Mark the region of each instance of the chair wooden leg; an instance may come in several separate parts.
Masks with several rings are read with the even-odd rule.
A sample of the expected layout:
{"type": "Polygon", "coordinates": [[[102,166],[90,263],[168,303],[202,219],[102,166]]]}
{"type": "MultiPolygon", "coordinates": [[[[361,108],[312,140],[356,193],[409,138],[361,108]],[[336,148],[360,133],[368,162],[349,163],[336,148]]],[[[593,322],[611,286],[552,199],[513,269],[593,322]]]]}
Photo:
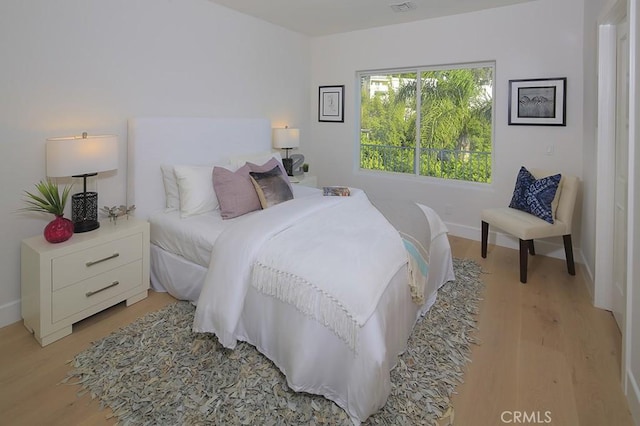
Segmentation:
{"type": "Polygon", "coordinates": [[[528,249],[529,251],[530,244],[529,244],[531,240],[525,240],[519,239],[520,269],[520,279],[521,283],[526,283],[527,281],[528,254],[528,249]]]}
{"type": "Polygon", "coordinates": [[[535,256],[535,249],[534,240],[529,240],[529,254],[535,256]]]}
{"type": "Polygon", "coordinates": [[[563,240],[564,244],[568,273],[571,275],[575,275],[575,266],[572,245],[572,239],[570,234],[568,234],[563,236],[563,240]]]}
{"type": "Polygon", "coordinates": [[[486,258],[487,256],[487,245],[489,224],[487,222],[483,221],[481,223],[482,228],[481,235],[481,254],[482,258],[486,258]]]}

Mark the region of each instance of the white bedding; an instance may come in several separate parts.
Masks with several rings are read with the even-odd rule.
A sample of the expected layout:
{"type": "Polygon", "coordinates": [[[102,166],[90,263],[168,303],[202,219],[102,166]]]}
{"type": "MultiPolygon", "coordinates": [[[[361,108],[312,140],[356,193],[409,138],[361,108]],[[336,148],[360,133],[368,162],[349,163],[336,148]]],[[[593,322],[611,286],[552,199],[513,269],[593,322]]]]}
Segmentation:
{"type": "Polygon", "coordinates": [[[373,207],[362,190],[352,190],[351,197],[329,197],[319,196],[293,200],[276,205],[233,225],[220,235],[214,246],[209,269],[195,315],[194,331],[215,333],[224,346],[234,348],[236,343],[234,333],[244,306],[244,298],[249,286],[288,303],[333,331],[353,349],[357,350],[356,344],[358,330],[371,315],[390,280],[401,267],[407,264],[408,257],[399,234],[378,210],[373,207]]]}
{"type": "MultiPolygon", "coordinates": [[[[449,245],[444,224],[428,207],[420,206],[431,229],[431,243],[429,247],[429,273],[424,284],[425,303],[419,307],[412,300],[408,285],[409,278],[407,268],[401,268],[394,274],[371,315],[359,331],[356,351],[333,331],[293,306],[259,291],[251,285],[246,286],[241,302],[236,308],[234,327],[230,332],[217,332],[222,343],[232,348],[237,340],[249,342],[272,360],[286,376],[288,384],[294,390],[322,395],[334,401],[348,413],[354,424],[361,422],[384,405],[391,389],[390,371],[397,361],[397,356],[406,349],[406,343],[415,322],[435,301],[438,288],[447,281],[454,279],[449,245]]],[[[152,277],[155,285],[160,284],[176,297],[194,302],[208,291],[201,291],[208,269],[200,263],[206,255],[206,247],[213,247],[221,233],[233,224],[252,217],[247,215],[224,221],[213,213],[182,219],[172,211],[154,216],[151,227],[155,229],[152,247],[152,277]],[[199,262],[188,260],[181,254],[188,254],[199,262]],[[173,252],[160,248],[160,244],[173,248],[173,252]],[[171,226],[160,230],[166,223],[171,226]]],[[[205,321],[194,321],[194,331],[215,331],[210,321],[210,312],[199,303],[205,321]]],[[[313,195],[321,197],[319,190],[297,186],[298,198],[313,195]]],[[[215,305],[216,295],[203,296],[215,305]]],[[[223,288],[235,288],[237,284],[223,288]]]]}
{"type": "MultiPolygon", "coordinates": [[[[178,210],[166,210],[158,212],[149,218],[150,226],[150,243],[164,250],[182,257],[191,262],[204,267],[208,267],[214,243],[222,231],[236,222],[243,220],[257,212],[251,212],[246,215],[231,219],[223,220],[218,209],[203,214],[182,218],[178,210]]],[[[294,198],[318,195],[322,194],[319,189],[298,185],[293,185],[294,198]]],[[[173,296],[183,299],[179,294],[173,296]]]]}
{"type": "Polygon", "coordinates": [[[208,267],[213,245],[220,234],[229,224],[230,220],[222,220],[219,209],[202,214],[182,219],[180,216],[180,212],[176,210],[156,214],[149,219],[151,224],[150,239],[151,243],[164,250],[182,257],[200,266],[208,267]]]}
{"type": "MultiPolygon", "coordinates": [[[[245,228],[241,222],[261,222],[259,211],[223,222],[218,213],[210,213],[183,219],[175,212],[165,212],[152,217],[152,279],[156,288],[159,284],[176,297],[198,303],[201,318],[194,321],[194,331],[215,332],[224,346],[233,347],[237,340],[249,342],[272,360],[286,376],[288,384],[294,390],[322,395],[334,401],[347,412],[354,424],[360,423],[383,406],[391,390],[390,371],[397,361],[397,356],[406,349],[406,343],[415,322],[435,301],[438,288],[447,281],[454,279],[449,245],[444,224],[432,209],[419,205],[431,230],[431,243],[429,247],[428,272],[424,285],[425,304],[418,306],[413,302],[408,285],[409,277],[407,267],[397,270],[377,302],[375,309],[358,332],[358,347],[354,348],[332,330],[294,306],[260,291],[252,285],[246,285],[241,298],[234,302],[235,311],[230,313],[226,308],[229,304],[224,295],[216,294],[212,286],[202,289],[215,255],[214,245],[224,231],[237,223],[239,228],[245,228]],[[215,330],[212,319],[217,311],[230,330],[215,330]]],[[[297,197],[314,196],[325,199],[319,190],[295,185],[297,197]]],[[[237,289],[238,283],[230,283],[220,276],[229,285],[221,287],[223,293],[230,289],[237,289]]],[[[251,274],[245,274],[243,279],[250,280],[251,274]]],[[[277,212],[274,206],[270,211],[277,212]]]]}

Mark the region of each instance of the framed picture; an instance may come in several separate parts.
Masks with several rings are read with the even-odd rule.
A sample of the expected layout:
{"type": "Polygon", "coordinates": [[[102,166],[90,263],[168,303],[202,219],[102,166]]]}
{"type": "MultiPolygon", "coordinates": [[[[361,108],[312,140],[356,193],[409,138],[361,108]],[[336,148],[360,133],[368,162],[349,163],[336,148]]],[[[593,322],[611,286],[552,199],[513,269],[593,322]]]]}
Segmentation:
{"type": "Polygon", "coordinates": [[[337,86],[319,86],[319,99],[318,120],[321,122],[344,122],[344,103],[343,99],[344,95],[344,85],[337,86]]]}
{"type": "Polygon", "coordinates": [[[509,80],[509,102],[508,125],[533,125],[556,126],[566,126],[566,77],[564,78],[539,79],[509,80]]]}

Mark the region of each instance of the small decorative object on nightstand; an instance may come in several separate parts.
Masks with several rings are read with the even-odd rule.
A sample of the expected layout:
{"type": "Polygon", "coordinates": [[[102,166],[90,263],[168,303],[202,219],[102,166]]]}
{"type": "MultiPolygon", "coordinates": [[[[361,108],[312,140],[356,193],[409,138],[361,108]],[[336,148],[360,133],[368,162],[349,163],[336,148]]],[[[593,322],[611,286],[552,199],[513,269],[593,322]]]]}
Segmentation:
{"type": "Polygon", "coordinates": [[[108,217],[110,222],[116,224],[118,217],[124,216],[128,219],[130,213],[135,210],[135,205],[128,207],[124,205],[116,206],[110,207],[104,206],[102,209],[103,213],[108,217]]]}
{"type": "Polygon", "coordinates": [[[114,226],[102,226],[94,232],[76,234],[72,240],[56,245],[48,244],[39,236],[23,240],[21,246],[21,308],[25,327],[33,333],[37,340],[43,347],[71,333],[73,324],[98,312],[126,300],[127,306],[146,298],[149,286],[149,222],[133,218],[114,226]]]}

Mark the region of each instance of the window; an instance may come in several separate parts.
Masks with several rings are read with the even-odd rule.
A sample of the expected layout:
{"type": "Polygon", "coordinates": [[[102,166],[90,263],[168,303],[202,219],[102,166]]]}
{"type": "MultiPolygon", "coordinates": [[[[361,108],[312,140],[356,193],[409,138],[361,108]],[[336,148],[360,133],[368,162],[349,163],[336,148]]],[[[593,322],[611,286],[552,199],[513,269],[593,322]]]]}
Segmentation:
{"type": "Polygon", "coordinates": [[[360,168],[476,182],[490,183],[492,169],[494,64],[483,63],[470,65],[435,67],[425,67],[410,69],[360,72],[358,75],[361,89],[360,108],[360,168]]]}

